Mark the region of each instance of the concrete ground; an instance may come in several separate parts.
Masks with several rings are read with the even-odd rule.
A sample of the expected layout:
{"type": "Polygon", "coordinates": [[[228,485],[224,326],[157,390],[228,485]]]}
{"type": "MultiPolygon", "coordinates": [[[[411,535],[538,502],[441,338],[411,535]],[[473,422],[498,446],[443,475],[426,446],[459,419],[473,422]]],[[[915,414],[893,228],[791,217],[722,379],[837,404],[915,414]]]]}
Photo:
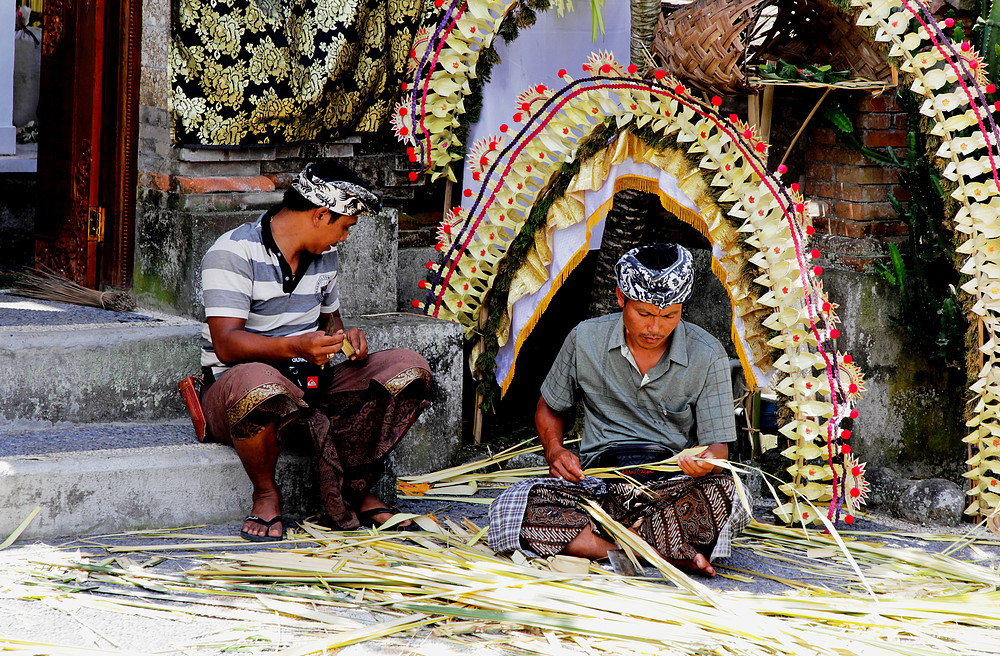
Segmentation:
{"type": "MultiPolygon", "coordinates": [[[[202,536],[197,555],[245,554],[267,552],[276,545],[247,543],[238,538],[238,523],[227,523],[184,530],[183,537],[149,539],[134,535],[93,535],[18,542],[0,552],[0,650],[17,648],[15,641],[37,642],[62,647],[28,648],[26,653],[69,654],[216,654],[223,650],[254,654],[279,653],[278,645],[288,646],[289,635],[321,636],[326,633],[321,622],[305,628],[302,621],[262,612],[252,599],[220,596],[161,594],[154,588],[136,589],[95,578],[65,580],[67,587],[91,586],[90,593],[57,596],[49,586],[31,586],[29,571],[42,565],[89,555],[91,563],[114,560],[121,567],[142,567],[165,576],[207,565],[204,559],[192,556],[193,533],[202,536]],[[140,605],[123,612],[121,604],[131,601],[140,605]]],[[[819,586],[832,590],[844,589],[845,582],[763,554],[754,538],[738,538],[732,557],[716,561],[720,577],[697,579],[715,591],[741,591],[764,595],[794,592],[782,579],[819,586]]],[[[336,653],[348,656],[375,654],[524,654],[495,643],[471,648],[437,638],[429,626],[393,636],[349,646],[336,653]]],[[[946,550],[950,542],[921,540],[916,534],[929,531],[960,536],[963,528],[919,527],[876,515],[858,520],[844,535],[872,539],[888,545],[930,552],[946,550]]],[[[432,513],[438,518],[471,519],[479,525],[485,525],[487,505],[401,499],[397,505],[403,512],[432,513]]],[[[375,608],[359,604],[335,610],[339,622],[369,625],[389,618],[375,608]]],[[[769,523],[771,506],[765,503],[754,508],[758,520],[769,523]]],[[[1000,557],[1000,546],[987,548],[994,568],[1000,557]]],[[[967,550],[954,554],[958,557],[984,556],[967,550]]],[[[642,574],[653,579],[661,577],[649,567],[642,574]]]]}

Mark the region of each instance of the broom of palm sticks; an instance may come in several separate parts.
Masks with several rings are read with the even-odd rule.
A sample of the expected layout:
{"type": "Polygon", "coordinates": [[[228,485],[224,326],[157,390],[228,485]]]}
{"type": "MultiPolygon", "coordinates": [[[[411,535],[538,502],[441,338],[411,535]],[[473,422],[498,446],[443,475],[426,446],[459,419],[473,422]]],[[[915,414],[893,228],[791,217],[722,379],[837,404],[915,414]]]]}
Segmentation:
{"type": "Polygon", "coordinates": [[[20,296],[52,301],[95,307],[118,312],[128,312],[137,308],[136,299],[128,292],[110,291],[102,292],[85,287],[58,274],[41,264],[38,271],[24,271],[15,276],[14,287],[10,293],[20,296]]]}

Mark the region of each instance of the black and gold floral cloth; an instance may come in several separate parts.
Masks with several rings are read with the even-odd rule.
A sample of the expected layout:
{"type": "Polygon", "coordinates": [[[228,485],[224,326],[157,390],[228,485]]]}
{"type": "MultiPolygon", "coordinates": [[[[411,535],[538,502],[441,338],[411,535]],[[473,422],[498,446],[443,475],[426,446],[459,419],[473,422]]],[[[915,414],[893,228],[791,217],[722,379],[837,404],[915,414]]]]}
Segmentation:
{"type": "Polygon", "coordinates": [[[230,146],[334,139],[349,133],[376,131],[389,115],[407,74],[407,59],[420,23],[424,0],[178,0],[173,10],[170,57],[172,135],[175,144],[230,146]]]}

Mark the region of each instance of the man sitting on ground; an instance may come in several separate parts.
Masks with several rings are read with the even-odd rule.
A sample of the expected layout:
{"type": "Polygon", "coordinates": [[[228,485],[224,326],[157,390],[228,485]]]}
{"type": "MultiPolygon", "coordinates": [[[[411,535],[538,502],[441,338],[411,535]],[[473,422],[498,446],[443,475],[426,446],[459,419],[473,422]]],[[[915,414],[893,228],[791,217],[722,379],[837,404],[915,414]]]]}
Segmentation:
{"type": "Polygon", "coordinates": [[[398,349],[369,354],[365,334],[355,327],[345,331],[339,312],[337,246],[362,214],[378,214],[382,204],[370,187],[341,164],[326,162],[307,166],[284,196],[282,203],[264,213],[257,221],[243,225],[221,236],[205,255],[202,265],[206,325],[203,331],[202,366],[206,384],[201,396],[211,438],[234,447],[253,485],[252,508],[241,529],[241,536],[252,541],[280,540],[284,534],[280,491],[275,481],[275,465],[284,442],[295,432],[309,434],[318,457],[320,488],[329,522],[339,530],[376,525],[388,520],[393,513],[369,491],[382,474],[384,460],[424,409],[431,374],[425,360],[413,351],[398,349]],[[323,366],[343,351],[349,360],[334,366],[323,366]]]}
{"type": "Polygon", "coordinates": [[[729,539],[750,520],[737,500],[734,505],[735,484],[730,476],[702,458],[727,459],[729,443],[736,438],[728,358],[721,344],[704,330],[681,319],[682,305],[691,296],[694,275],[691,254],[678,244],[661,244],[629,250],[616,264],[617,300],[623,312],[582,322],[570,332],[543,383],[534,418],[552,478],[535,479],[512,486],[491,505],[489,540],[491,548],[502,553],[525,547],[544,556],[560,553],[596,559],[605,558],[617,545],[602,535],[580,504],[587,499],[597,500],[613,518],[632,529],[674,565],[714,576],[710,557],[729,555],[729,539]],[[584,475],[584,468],[635,465],[663,460],[693,446],[704,446],[697,457],[681,456],[677,463],[684,475],[651,477],[643,490],[627,482],[607,483],[584,475]],[[578,398],[582,399],[584,422],[579,457],[563,446],[568,416],[578,398]]]}

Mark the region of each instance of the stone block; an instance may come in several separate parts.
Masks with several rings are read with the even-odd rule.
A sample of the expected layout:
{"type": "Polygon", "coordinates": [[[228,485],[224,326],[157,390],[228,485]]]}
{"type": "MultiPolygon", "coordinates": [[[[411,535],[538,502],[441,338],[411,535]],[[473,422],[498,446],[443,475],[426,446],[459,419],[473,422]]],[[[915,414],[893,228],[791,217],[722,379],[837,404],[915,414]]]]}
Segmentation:
{"type": "Polygon", "coordinates": [[[263,211],[275,204],[280,202],[283,194],[276,191],[260,191],[258,192],[197,193],[179,195],[175,195],[176,209],[193,213],[228,213],[252,210],[263,211]]]}
{"type": "Polygon", "coordinates": [[[178,322],[172,325],[161,325],[151,322],[131,324],[126,327],[76,326],[26,332],[5,331],[0,351],[0,425],[6,420],[87,422],[166,419],[178,417],[183,410],[173,397],[176,381],[199,370],[197,341],[201,326],[193,322],[178,322]]]}
{"type": "Polygon", "coordinates": [[[180,161],[185,162],[221,163],[228,162],[251,162],[270,161],[275,159],[276,147],[263,147],[231,148],[193,148],[183,147],[178,150],[178,157],[180,161]]]}
{"type": "Polygon", "coordinates": [[[179,176],[175,178],[179,192],[185,194],[202,194],[224,192],[249,192],[254,193],[274,191],[274,183],[269,177],[252,174],[241,176],[226,171],[226,175],[217,175],[205,177],[195,177],[179,176]]]}
{"type": "Polygon", "coordinates": [[[341,269],[339,273],[341,310],[343,316],[352,316],[396,311],[397,303],[397,288],[396,284],[397,256],[398,212],[391,208],[385,208],[377,217],[362,216],[350,231],[347,241],[339,246],[341,269]]]}
{"type": "Polygon", "coordinates": [[[412,312],[412,302],[416,299],[424,300],[427,293],[419,288],[419,282],[426,278],[427,271],[426,262],[437,260],[438,254],[434,248],[425,246],[426,247],[406,248],[400,249],[398,255],[397,286],[397,310],[403,312],[412,312]]]}
{"type": "MultiPolygon", "coordinates": [[[[253,161],[205,162],[179,161],[176,166],[176,171],[180,176],[194,178],[233,178],[237,180],[242,180],[263,177],[260,173],[260,162],[253,161]]],[[[246,191],[252,188],[245,183],[226,183],[236,190],[246,191]]],[[[185,193],[197,193],[194,189],[190,191],[182,189],[185,193]]],[[[273,190],[273,184],[266,190],[273,190]]],[[[261,183],[257,182],[258,190],[261,183]]]]}

